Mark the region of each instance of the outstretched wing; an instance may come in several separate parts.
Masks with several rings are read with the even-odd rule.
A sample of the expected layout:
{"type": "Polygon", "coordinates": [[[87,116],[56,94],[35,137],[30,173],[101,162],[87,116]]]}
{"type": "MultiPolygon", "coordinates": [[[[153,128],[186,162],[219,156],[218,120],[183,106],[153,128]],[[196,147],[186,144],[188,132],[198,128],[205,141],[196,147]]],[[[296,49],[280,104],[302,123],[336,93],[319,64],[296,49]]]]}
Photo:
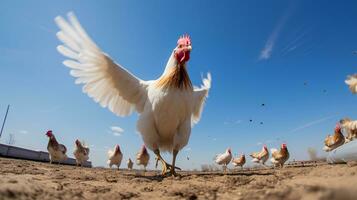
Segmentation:
{"type": "Polygon", "coordinates": [[[353,94],[356,94],[357,92],[357,74],[354,75],[346,77],[348,78],[345,81],[345,82],[349,87],[349,88],[353,94]]]}
{"type": "Polygon", "coordinates": [[[108,109],[117,115],[124,116],[131,114],[134,108],[140,113],[143,109],[147,96],[147,82],[141,80],[130,73],[123,67],[117,64],[96,45],[87,34],[78,21],[73,13],[68,13],[68,22],[60,16],[56,17],[55,21],[60,30],[57,34],[58,39],[65,45],[58,45],[57,50],[63,55],[70,59],[63,62],[63,64],[71,69],[70,74],[76,78],[76,84],[84,84],[82,90],[85,93],[92,98],[103,107],[108,107],[108,109]]]}
{"type": "Polygon", "coordinates": [[[204,105],[205,101],[208,96],[209,91],[211,87],[211,75],[209,72],[207,75],[207,78],[203,79],[203,85],[199,88],[195,88],[194,90],[193,99],[194,97],[193,112],[191,122],[192,125],[198,123],[200,119],[201,115],[204,105]]]}

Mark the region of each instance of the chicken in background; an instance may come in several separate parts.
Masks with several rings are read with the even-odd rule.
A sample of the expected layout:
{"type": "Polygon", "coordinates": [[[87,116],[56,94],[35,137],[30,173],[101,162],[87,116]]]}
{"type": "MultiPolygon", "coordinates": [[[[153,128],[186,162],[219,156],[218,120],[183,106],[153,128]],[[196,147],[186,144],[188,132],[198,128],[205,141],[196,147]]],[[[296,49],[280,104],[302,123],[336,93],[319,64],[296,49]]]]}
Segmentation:
{"type": "Polygon", "coordinates": [[[76,84],[84,84],[82,92],[86,93],[103,107],[107,107],[111,111],[119,116],[126,116],[136,111],[140,114],[137,127],[147,148],[153,151],[162,164],[162,175],[166,175],[168,169],[171,175],[176,175],[175,169],[180,169],[175,166],[178,153],[181,150],[188,144],[191,132],[191,127],[200,120],[206,98],[211,87],[211,76],[209,73],[200,87],[194,87],[188,74],[187,63],[190,59],[190,55],[192,48],[191,38],[187,35],[179,37],[176,47],[172,50],[164,71],[160,77],[156,80],[145,81],[140,79],[132,74],[125,68],[115,62],[95,44],[82,27],[73,13],[68,13],[68,21],[60,16],[56,17],[55,21],[60,30],[57,34],[58,39],[64,44],[58,46],[57,50],[68,59],[62,63],[71,69],[70,74],[76,78],[76,84]],[[168,164],[161,156],[161,152],[167,152],[172,153],[172,165],[168,164]]]}
{"type": "Polygon", "coordinates": [[[252,158],[252,162],[256,163],[260,163],[264,165],[266,164],[264,163],[268,160],[269,156],[269,152],[268,149],[266,145],[265,144],[260,152],[255,152],[250,155],[253,159],[252,158]]]}
{"type": "Polygon", "coordinates": [[[347,137],[346,135],[345,143],[347,143],[351,141],[356,138],[357,138],[357,120],[353,121],[349,118],[345,118],[340,120],[341,127],[347,132],[347,137]]]}
{"type": "Polygon", "coordinates": [[[75,142],[75,149],[73,153],[76,160],[76,165],[79,166],[83,166],[83,165],[89,158],[89,148],[83,143],[82,143],[77,139],[75,142]]]}
{"type": "Polygon", "coordinates": [[[225,153],[217,155],[215,159],[215,161],[218,165],[222,165],[224,171],[226,171],[227,167],[227,165],[231,162],[232,158],[232,155],[231,150],[229,147],[225,152],[225,153]]]}
{"type": "Polygon", "coordinates": [[[134,164],[130,158],[129,158],[127,162],[127,166],[129,170],[132,170],[133,168],[133,164],[134,164]]]}
{"type": "Polygon", "coordinates": [[[341,127],[340,124],[337,124],[335,128],[334,133],[333,135],[329,135],[325,138],[324,142],[325,146],[324,146],[323,150],[327,152],[331,151],[344,144],[345,142],[345,138],[341,131],[341,127]]]}
{"type": "Polygon", "coordinates": [[[272,148],[271,151],[272,156],[271,161],[272,162],[274,166],[278,166],[283,167],[284,163],[288,160],[290,155],[289,154],[289,150],[288,152],[287,146],[286,144],[282,144],[281,147],[281,149],[279,150],[272,148]]]}
{"type": "Polygon", "coordinates": [[[243,154],[239,157],[235,158],[233,158],[232,163],[235,167],[239,167],[238,166],[242,168],[243,168],[243,167],[246,162],[245,154],[243,154]]]}
{"type": "Polygon", "coordinates": [[[357,74],[352,75],[348,76],[346,80],[345,79],[345,83],[349,86],[350,91],[354,94],[357,94],[357,74]]]}
{"type": "Polygon", "coordinates": [[[111,169],[113,165],[116,165],[119,171],[119,167],[120,167],[123,155],[120,149],[119,145],[116,145],[114,148],[114,150],[109,150],[108,153],[109,158],[107,162],[107,164],[108,164],[111,169]]]}
{"type": "Polygon", "coordinates": [[[58,162],[60,165],[60,162],[66,160],[67,158],[67,154],[66,156],[67,149],[63,144],[59,144],[53,134],[52,130],[48,130],[50,131],[47,131],[46,135],[49,139],[48,146],[47,144],[47,149],[49,153],[50,164],[52,164],[52,162],[58,162]]]}
{"type": "Polygon", "coordinates": [[[143,165],[144,167],[144,171],[146,171],[146,168],[149,162],[150,156],[147,150],[145,145],[143,145],[140,151],[137,153],[136,158],[136,164],[139,165],[143,165]]]}

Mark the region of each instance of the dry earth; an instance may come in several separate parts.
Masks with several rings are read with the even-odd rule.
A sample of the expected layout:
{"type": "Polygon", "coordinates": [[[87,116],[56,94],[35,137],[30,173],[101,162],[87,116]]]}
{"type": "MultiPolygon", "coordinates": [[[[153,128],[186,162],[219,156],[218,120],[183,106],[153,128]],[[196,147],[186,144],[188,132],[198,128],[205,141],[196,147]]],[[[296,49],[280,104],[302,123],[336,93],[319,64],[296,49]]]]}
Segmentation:
{"type": "Polygon", "coordinates": [[[85,168],[57,165],[5,158],[0,158],[0,199],[104,199],[108,200],[113,199],[273,199],[357,199],[357,166],[339,165],[325,165],[310,167],[288,167],[281,169],[269,169],[236,171],[225,174],[220,172],[181,172],[181,177],[174,177],[162,178],[152,171],[144,173],[139,171],[116,170],[95,168],[85,168]]]}

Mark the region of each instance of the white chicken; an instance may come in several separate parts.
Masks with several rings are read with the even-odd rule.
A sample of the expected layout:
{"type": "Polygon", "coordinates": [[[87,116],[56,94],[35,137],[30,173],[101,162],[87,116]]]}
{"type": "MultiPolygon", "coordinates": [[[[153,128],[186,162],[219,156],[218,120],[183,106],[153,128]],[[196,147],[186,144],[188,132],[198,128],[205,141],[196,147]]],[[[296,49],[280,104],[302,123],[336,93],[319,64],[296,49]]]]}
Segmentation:
{"type": "Polygon", "coordinates": [[[58,162],[59,165],[61,163],[59,162],[66,160],[67,158],[67,154],[66,156],[67,149],[63,144],[59,144],[53,134],[52,130],[48,130],[50,131],[47,131],[46,135],[49,139],[47,149],[49,153],[50,164],[52,164],[52,162],[58,162]]]}
{"type": "Polygon", "coordinates": [[[146,171],[146,168],[149,162],[150,158],[150,156],[145,146],[146,145],[143,145],[140,151],[137,153],[136,158],[136,164],[139,165],[143,165],[144,167],[144,171],[146,171]]]}
{"type": "Polygon", "coordinates": [[[345,83],[349,86],[350,91],[354,94],[356,94],[357,92],[357,74],[352,75],[348,76],[346,80],[345,79],[345,83]]]}
{"type": "Polygon", "coordinates": [[[74,14],[68,13],[68,22],[60,16],[56,17],[55,21],[60,29],[56,37],[65,44],[57,47],[58,51],[69,59],[62,63],[72,69],[70,74],[76,78],[76,84],[84,84],[82,92],[86,93],[103,107],[108,107],[108,109],[117,115],[122,116],[126,116],[130,114],[135,110],[140,114],[137,127],[146,146],[154,152],[163,165],[162,172],[163,176],[169,168],[172,175],[176,175],[175,168],[176,156],[181,149],[186,146],[189,140],[191,131],[191,126],[199,121],[202,113],[204,103],[211,86],[211,78],[210,73],[203,81],[203,85],[199,88],[193,87],[187,71],[187,62],[190,57],[190,52],[192,48],[190,36],[186,35],[179,38],[176,48],[172,51],[163,74],[156,80],[148,81],[144,81],[133,75],[123,67],[116,63],[93,42],[81,26],[74,14]],[[170,165],[159,155],[163,150],[173,154],[172,165],[170,165]]]}
{"type": "Polygon", "coordinates": [[[75,142],[75,149],[73,153],[76,160],[76,165],[79,166],[83,166],[83,165],[89,158],[89,148],[84,144],[83,144],[77,139],[75,142]]]}
{"type": "Polygon", "coordinates": [[[215,162],[219,165],[223,165],[223,170],[225,171],[227,167],[227,165],[231,162],[232,158],[232,155],[231,150],[232,149],[228,148],[225,153],[217,155],[215,159],[215,162]]]}
{"type": "Polygon", "coordinates": [[[107,164],[108,164],[111,169],[113,165],[116,165],[119,171],[119,167],[120,167],[123,156],[123,155],[120,149],[119,145],[116,145],[114,148],[114,150],[109,150],[108,153],[109,160],[108,158],[107,164]]]}

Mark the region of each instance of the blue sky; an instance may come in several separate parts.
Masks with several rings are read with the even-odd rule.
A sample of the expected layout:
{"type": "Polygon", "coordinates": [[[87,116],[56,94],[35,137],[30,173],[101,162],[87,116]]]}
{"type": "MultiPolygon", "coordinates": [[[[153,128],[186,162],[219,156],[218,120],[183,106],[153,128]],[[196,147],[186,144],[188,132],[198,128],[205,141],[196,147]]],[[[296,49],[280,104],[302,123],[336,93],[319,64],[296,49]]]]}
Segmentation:
{"type": "MultiPolygon", "coordinates": [[[[151,1],[148,5],[141,1],[9,1],[0,1],[3,10],[0,14],[0,72],[2,80],[0,86],[0,114],[5,113],[7,104],[12,104],[1,142],[6,142],[10,133],[15,135],[16,145],[41,150],[46,150],[47,140],[44,134],[47,129],[52,129],[59,141],[67,146],[72,154],[75,139],[80,138],[92,146],[91,158],[95,166],[105,166],[106,151],[117,143],[121,145],[125,160],[129,157],[133,158],[143,142],[135,129],[137,114],[122,119],[102,108],[80,91],[80,86],[74,84],[74,78],[69,75],[69,70],[61,64],[64,58],[55,50],[59,42],[54,35],[58,30],[53,19],[73,10],[81,23],[96,43],[113,58],[143,80],[155,79],[162,73],[170,52],[175,47],[178,36],[187,32],[192,36],[193,50],[188,66],[191,79],[195,85],[201,84],[201,75],[211,71],[213,79],[212,88],[200,123],[193,128],[189,144],[179,155],[177,165],[187,169],[199,168],[201,164],[211,163],[215,154],[222,152],[228,147],[232,147],[234,154],[248,153],[261,149],[261,144],[267,144],[269,148],[278,146],[283,142],[287,143],[293,159],[307,159],[307,147],[314,147],[323,155],[321,150],[324,136],[333,131],[336,121],[345,116],[357,118],[356,97],[349,92],[344,80],[348,74],[356,73],[357,57],[351,53],[357,49],[357,1],[334,2],[318,1],[221,1],[151,1]],[[120,136],[112,134],[111,126],[121,127],[124,131],[120,136]]],[[[154,162],[152,153],[151,166],[154,162]]]]}

